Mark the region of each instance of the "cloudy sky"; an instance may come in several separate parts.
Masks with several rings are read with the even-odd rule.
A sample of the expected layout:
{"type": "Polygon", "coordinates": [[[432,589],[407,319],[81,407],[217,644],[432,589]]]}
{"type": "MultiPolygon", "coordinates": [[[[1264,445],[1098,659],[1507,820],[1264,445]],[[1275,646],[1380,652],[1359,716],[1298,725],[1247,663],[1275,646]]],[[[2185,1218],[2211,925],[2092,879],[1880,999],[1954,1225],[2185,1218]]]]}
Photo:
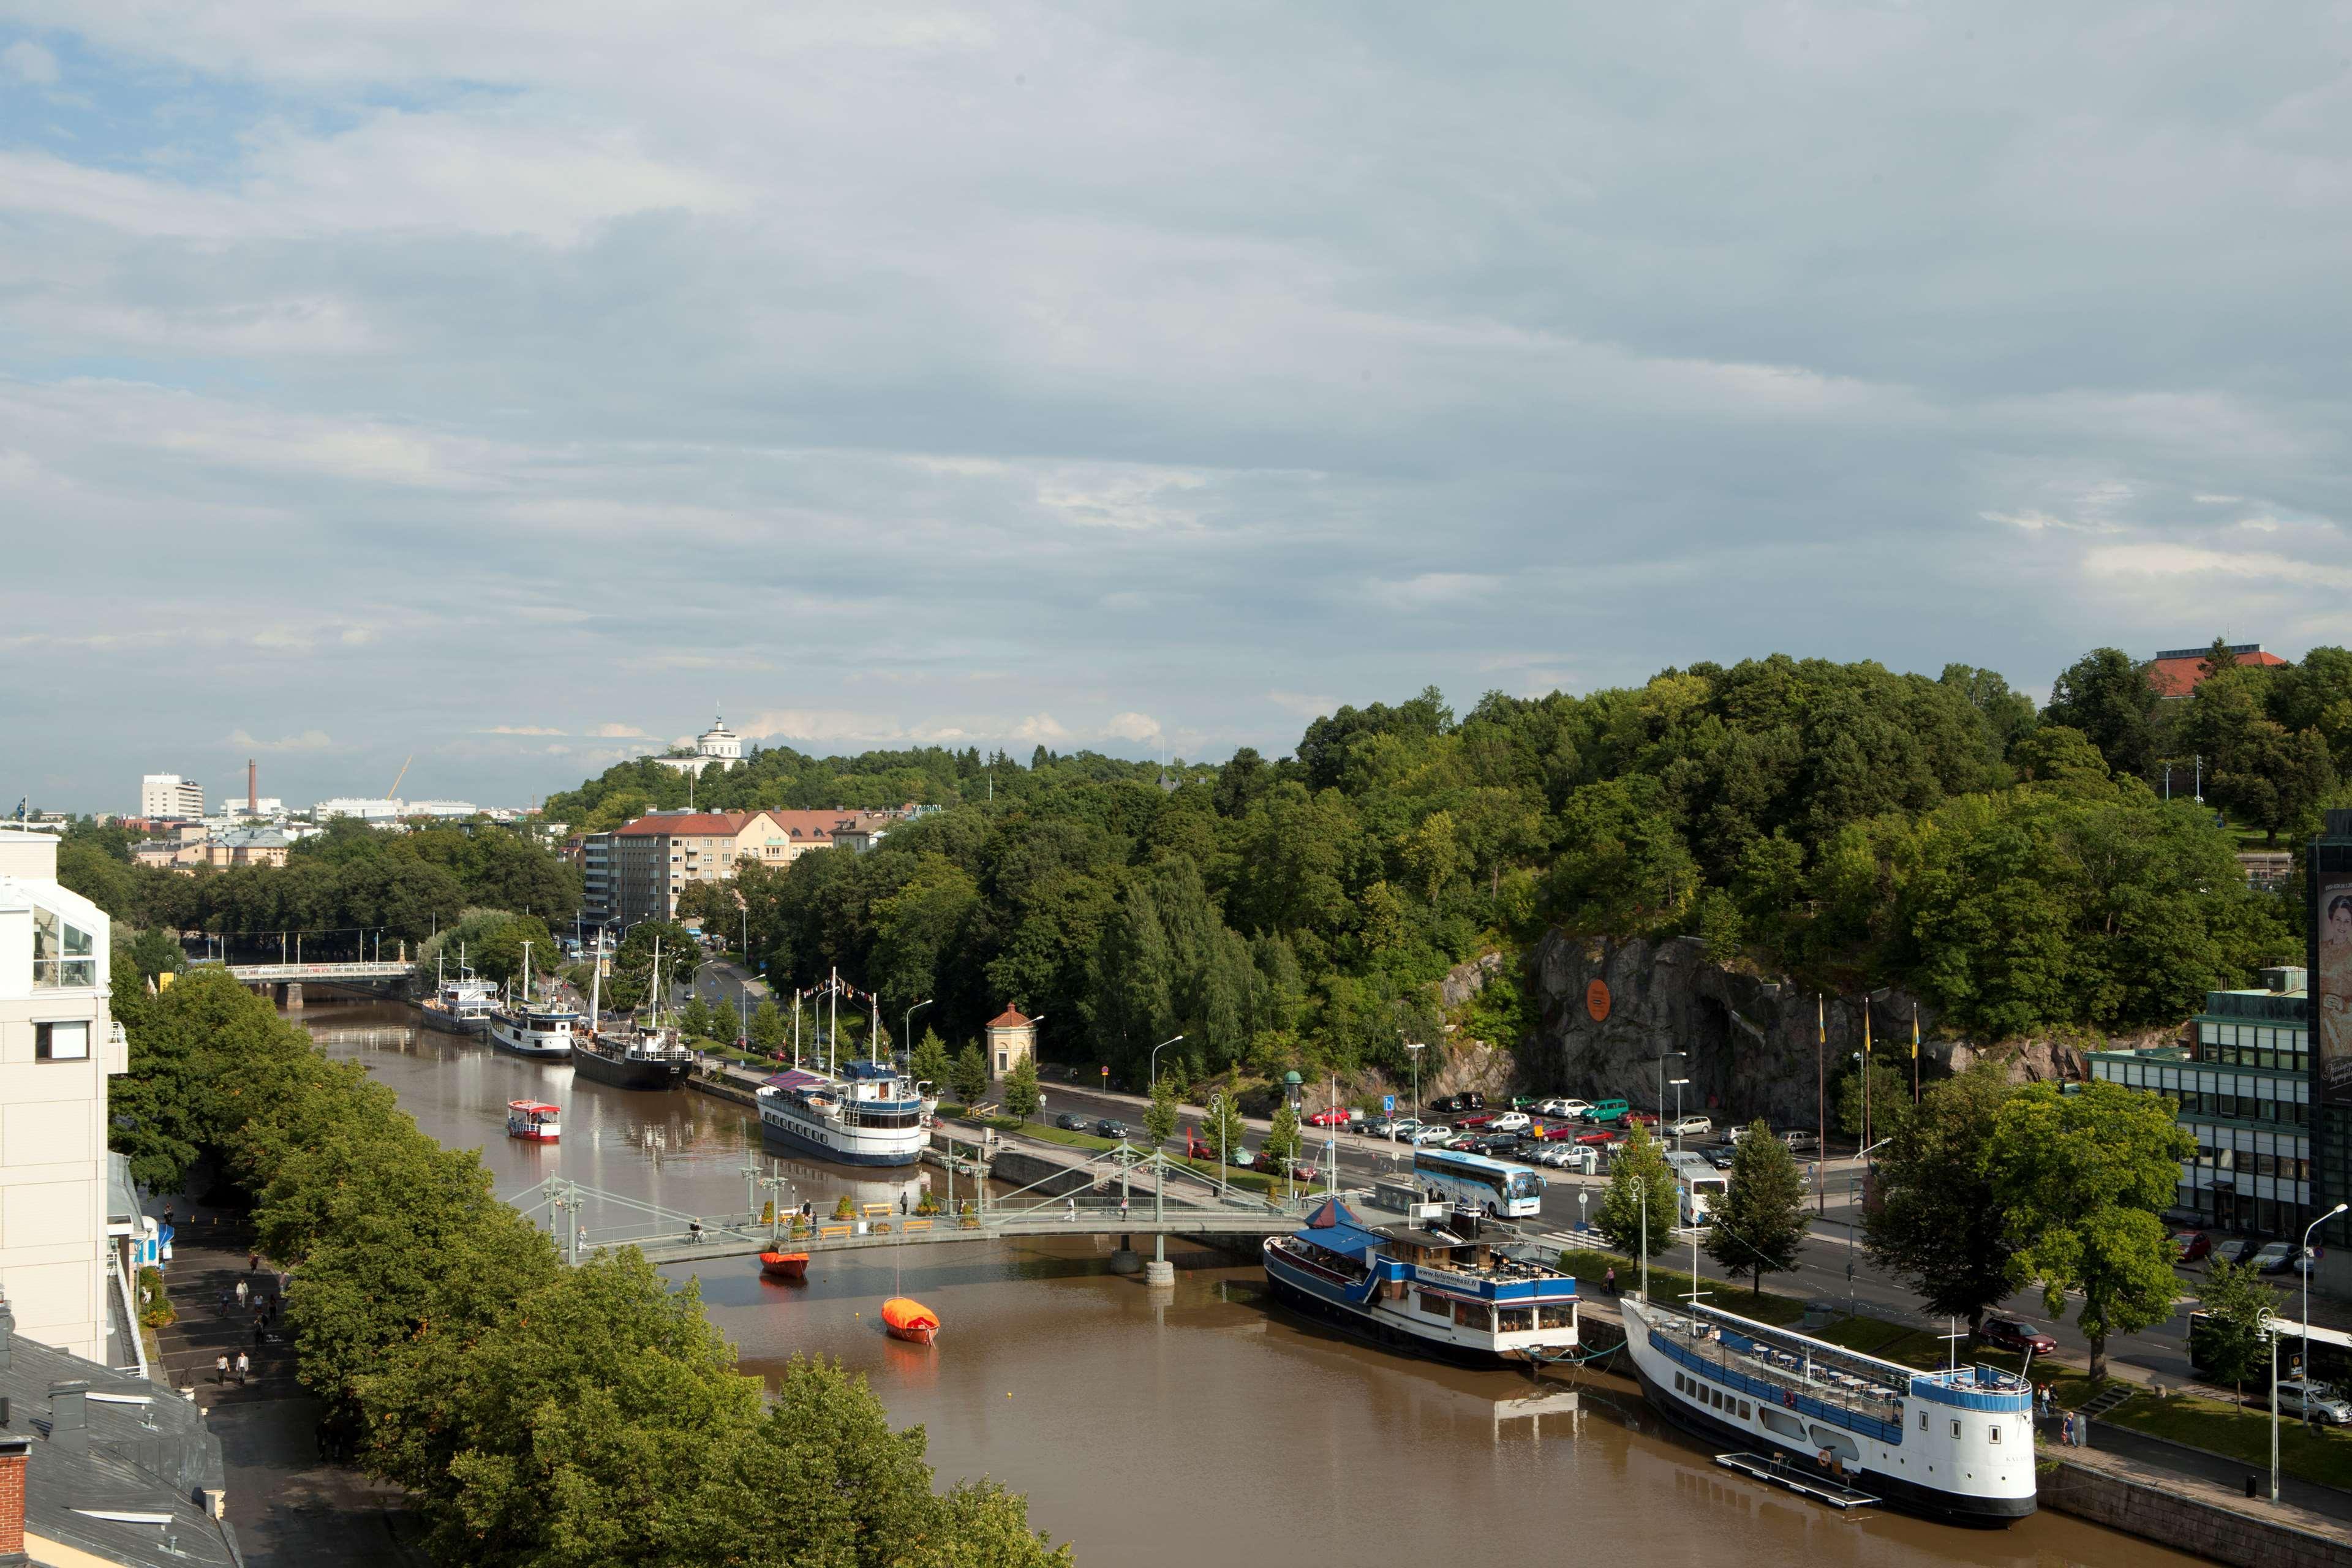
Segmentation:
{"type": "Polygon", "coordinates": [[[240,789],[247,755],[288,799],[382,791],[414,752],[403,795],[516,804],[724,715],[761,740],[839,750],[913,739],[1221,756],[1238,743],[1286,751],[1307,718],[1339,700],[1587,689],[1778,649],[1923,668],[1980,662],[2032,689],[2092,645],[2351,642],[2352,7],[1919,3],[1489,6],[584,5],[573,0],[0,0],[0,792],[72,809],[124,809],[146,770],[240,789]]]}

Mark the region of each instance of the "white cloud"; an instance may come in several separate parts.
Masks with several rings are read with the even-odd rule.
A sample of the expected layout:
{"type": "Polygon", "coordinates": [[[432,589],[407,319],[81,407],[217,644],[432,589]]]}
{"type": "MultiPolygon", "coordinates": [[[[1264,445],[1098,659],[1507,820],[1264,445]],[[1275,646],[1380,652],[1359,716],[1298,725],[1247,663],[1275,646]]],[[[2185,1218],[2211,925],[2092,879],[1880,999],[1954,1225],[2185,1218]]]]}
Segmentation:
{"type": "Polygon", "coordinates": [[[1139,742],[1158,741],[1162,735],[1162,726],[1158,720],[1140,712],[1126,711],[1115,715],[1102,726],[1101,732],[1105,737],[1139,742]]]}
{"type": "Polygon", "coordinates": [[[29,40],[17,40],[0,52],[0,72],[17,81],[33,85],[54,84],[60,77],[57,59],[50,51],[29,40]]]}
{"type": "Polygon", "coordinates": [[[334,749],[335,744],[330,736],[322,731],[312,729],[275,740],[258,740],[241,728],[231,732],[221,744],[240,750],[263,752],[320,752],[334,749]]]}
{"type": "Polygon", "coordinates": [[[567,731],[560,729],[539,726],[520,726],[500,725],[488,728],[475,730],[475,733],[516,736],[543,737],[566,735],[567,731]]]}
{"type": "Polygon", "coordinates": [[[1051,746],[1068,742],[1072,737],[1071,732],[1049,714],[1041,712],[1021,719],[1009,732],[1009,738],[1017,742],[1051,746]]]}
{"type": "Polygon", "coordinates": [[[604,739],[637,739],[651,740],[649,733],[639,727],[618,722],[606,722],[593,727],[585,732],[591,737],[604,739]]]}

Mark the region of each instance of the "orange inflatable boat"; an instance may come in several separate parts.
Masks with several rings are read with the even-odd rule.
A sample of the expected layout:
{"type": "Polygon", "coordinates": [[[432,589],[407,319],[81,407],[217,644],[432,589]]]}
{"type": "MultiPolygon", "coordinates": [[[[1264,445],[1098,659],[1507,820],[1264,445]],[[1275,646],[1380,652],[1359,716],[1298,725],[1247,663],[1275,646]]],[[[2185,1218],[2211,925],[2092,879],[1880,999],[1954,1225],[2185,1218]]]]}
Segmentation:
{"type": "Polygon", "coordinates": [[[805,1252],[765,1251],[759,1255],[762,1274],[770,1278],[796,1282],[803,1279],[808,1256],[805,1252]]]}
{"type": "Polygon", "coordinates": [[[891,1298],[883,1304],[882,1314],[887,1331],[893,1337],[911,1342],[927,1345],[933,1342],[940,1325],[939,1317],[921,1303],[907,1298],[891,1298]]]}

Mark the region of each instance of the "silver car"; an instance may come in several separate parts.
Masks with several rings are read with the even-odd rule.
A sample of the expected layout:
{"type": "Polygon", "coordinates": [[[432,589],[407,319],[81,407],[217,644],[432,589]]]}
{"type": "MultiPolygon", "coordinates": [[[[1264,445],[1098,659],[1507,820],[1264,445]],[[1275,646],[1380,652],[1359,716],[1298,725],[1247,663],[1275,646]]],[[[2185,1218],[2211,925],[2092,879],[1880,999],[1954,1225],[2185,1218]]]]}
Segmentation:
{"type": "Polygon", "coordinates": [[[2278,1386],[2277,1408],[2281,1414],[2306,1418],[2322,1425],[2339,1426],[2352,1425],[2352,1405],[2329,1384],[2305,1379],[2283,1380],[2278,1386]]]}

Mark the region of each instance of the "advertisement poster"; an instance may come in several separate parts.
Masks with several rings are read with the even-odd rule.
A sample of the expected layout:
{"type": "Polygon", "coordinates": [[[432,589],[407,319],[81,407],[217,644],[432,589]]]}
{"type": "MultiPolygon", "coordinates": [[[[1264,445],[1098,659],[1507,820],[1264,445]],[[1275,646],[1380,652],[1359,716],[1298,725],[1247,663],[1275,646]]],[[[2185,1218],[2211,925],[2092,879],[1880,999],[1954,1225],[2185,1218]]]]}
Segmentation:
{"type": "Polygon", "coordinates": [[[2315,1042],[2323,1096],[2332,1102],[2352,1102],[2352,878],[2339,874],[2323,882],[2318,898],[2317,970],[2311,979],[2317,1037],[2315,1042]]]}

